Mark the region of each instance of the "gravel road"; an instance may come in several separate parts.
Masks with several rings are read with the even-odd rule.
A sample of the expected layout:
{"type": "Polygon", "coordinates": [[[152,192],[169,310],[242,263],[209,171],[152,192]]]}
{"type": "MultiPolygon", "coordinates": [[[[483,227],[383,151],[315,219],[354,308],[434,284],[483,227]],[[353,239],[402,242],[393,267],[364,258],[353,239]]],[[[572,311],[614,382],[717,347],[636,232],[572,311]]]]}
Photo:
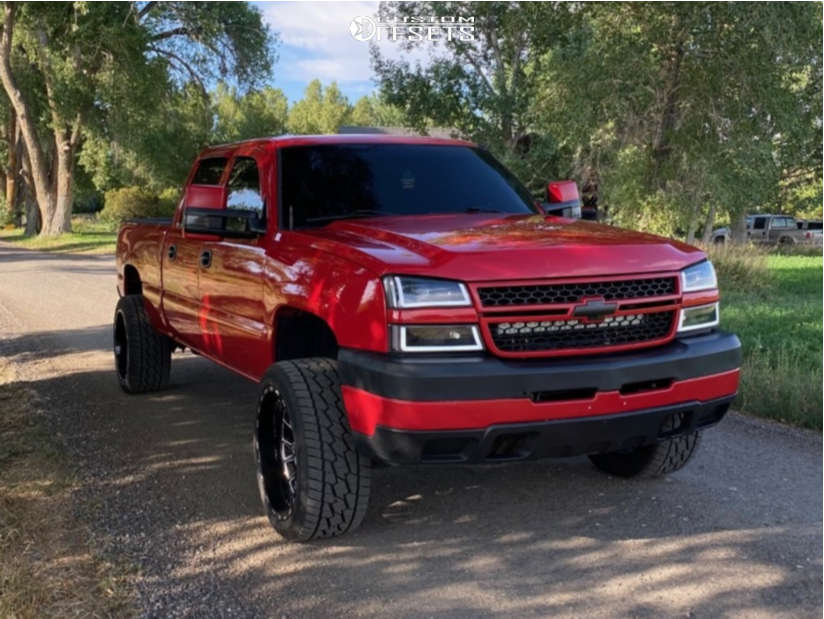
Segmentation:
{"type": "Polygon", "coordinates": [[[820,617],[822,600],[822,446],[821,436],[732,414],[706,436],[701,451],[685,470],[653,482],[624,481],[600,474],[583,458],[483,467],[377,469],[370,509],[360,530],[339,540],[301,545],[285,543],[269,527],[258,501],[250,449],[256,386],[211,363],[187,354],[175,354],[171,387],[162,393],[128,397],[119,391],[112,367],[110,322],[116,299],[113,259],[28,252],[0,244],[0,353],[17,362],[19,375],[40,394],[53,428],[61,435],[87,483],[77,499],[78,513],[88,520],[97,543],[136,570],[137,604],[144,616],[455,616],[715,616],[820,617]]]}

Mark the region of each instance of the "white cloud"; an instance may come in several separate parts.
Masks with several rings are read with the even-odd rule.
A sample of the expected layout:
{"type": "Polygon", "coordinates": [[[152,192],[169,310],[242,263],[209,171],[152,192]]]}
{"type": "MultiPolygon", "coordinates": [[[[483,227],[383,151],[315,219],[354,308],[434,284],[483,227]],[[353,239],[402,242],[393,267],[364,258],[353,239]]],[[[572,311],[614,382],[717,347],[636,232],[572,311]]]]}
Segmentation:
{"type": "MultiPolygon", "coordinates": [[[[281,37],[280,58],[275,70],[276,80],[294,81],[303,79],[307,83],[316,77],[326,84],[334,80],[341,84],[350,83],[359,90],[369,91],[362,83],[370,81],[373,77],[368,43],[356,40],[350,35],[349,28],[351,21],[358,16],[376,16],[379,2],[263,2],[257,4],[265,20],[281,37]]],[[[380,43],[381,53],[393,58],[405,58],[413,61],[425,61],[428,56],[428,50],[420,49],[411,54],[402,52],[397,45],[384,41],[380,43]]]]}

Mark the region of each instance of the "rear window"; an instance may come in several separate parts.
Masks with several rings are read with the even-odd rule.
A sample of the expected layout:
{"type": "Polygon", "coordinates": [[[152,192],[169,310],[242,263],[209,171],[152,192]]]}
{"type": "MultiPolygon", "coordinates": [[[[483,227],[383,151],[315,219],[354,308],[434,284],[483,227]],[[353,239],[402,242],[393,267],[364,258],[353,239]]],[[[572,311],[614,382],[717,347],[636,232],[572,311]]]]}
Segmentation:
{"type": "Polygon", "coordinates": [[[822,222],[820,221],[811,221],[806,223],[806,229],[813,230],[822,230],[822,222]]]}
{"type": "Polygon", "coordinates": [[[211,158],[203,159],[199,162],[198,167],[192,179],[192,184],[205,185],[219,185],[222,174],[227,162],[227,158],[211,158]]]}
{"type": "Polygon", "coordinates": [[[294,227],[322,226],[336,219],[388,215],[414,215],[460,213],[487,213],[527,214],[536,212],[533,198],[511,173],[485,151],[471,147],[405,144],[348,144],[286,147],[281,153],[283,221],[292,221],[294,227]]]}

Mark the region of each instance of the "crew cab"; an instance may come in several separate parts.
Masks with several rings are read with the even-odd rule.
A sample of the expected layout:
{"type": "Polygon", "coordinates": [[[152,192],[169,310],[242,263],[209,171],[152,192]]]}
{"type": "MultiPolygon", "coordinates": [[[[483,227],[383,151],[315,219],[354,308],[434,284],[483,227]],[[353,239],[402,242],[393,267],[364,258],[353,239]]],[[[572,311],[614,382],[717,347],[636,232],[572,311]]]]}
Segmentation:
{"type": "Polygon", "coordinates": [[[719,293],[714,270],[703,251],[680,242],[551,213],[576,213],[577,192],[572,182],[550,183],[544,207],[491,154],[467,141],[352,134],[335,136],[282,136],[204,149],[194,163],[173,219],[128,221],[121,226],[117,244],[118,302],[114,319],[115,364],[120,385],[129,394],[161,389],[169,383],[172,352],[185,347],[260,384],[254,439],[258,486],[269,521],[282,536],[299,541],[342,534],[358,526],[366,513],[372,466],[507,462],[542,457],[588,456],[596,467],[612,475],[631,477],[664,475],[682,468],[696,451],[701,432],[722,420],[737,391],[741,348],[737,337],[719,330],[719,293]]]}
{"type": "MultiPolygon", "coordinates": [[[[808,244],[815,244],[814,234],[807,234],[803,229],[803,222],[796,220],[793,216],[784,215],[756,214],[746,216],[747,239],[753,243],[765,245],[794,245],[799,243],[808,244]]],[[[722,244],[730,241],[732,234],[730,228],[724,227],[713,231],[712,241],[717,244],[722,244]]]]}

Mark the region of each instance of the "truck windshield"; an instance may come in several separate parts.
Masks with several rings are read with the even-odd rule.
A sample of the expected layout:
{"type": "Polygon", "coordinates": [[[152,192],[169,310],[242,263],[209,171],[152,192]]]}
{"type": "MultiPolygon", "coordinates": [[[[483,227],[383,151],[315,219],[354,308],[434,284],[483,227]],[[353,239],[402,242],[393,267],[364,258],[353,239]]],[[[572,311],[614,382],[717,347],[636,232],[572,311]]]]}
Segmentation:
{"type": "Polygon", "coordinates": [[[285,147],[281,152],[282,222],[291,222],[294,228],[321,226],[335,220],[370,216],[463,213],[486,213],[527,214],[537,212],[533,198],[514,176],[488,153],[480,149],[462,146],[391,144],[347,144],[285,147]]]}

